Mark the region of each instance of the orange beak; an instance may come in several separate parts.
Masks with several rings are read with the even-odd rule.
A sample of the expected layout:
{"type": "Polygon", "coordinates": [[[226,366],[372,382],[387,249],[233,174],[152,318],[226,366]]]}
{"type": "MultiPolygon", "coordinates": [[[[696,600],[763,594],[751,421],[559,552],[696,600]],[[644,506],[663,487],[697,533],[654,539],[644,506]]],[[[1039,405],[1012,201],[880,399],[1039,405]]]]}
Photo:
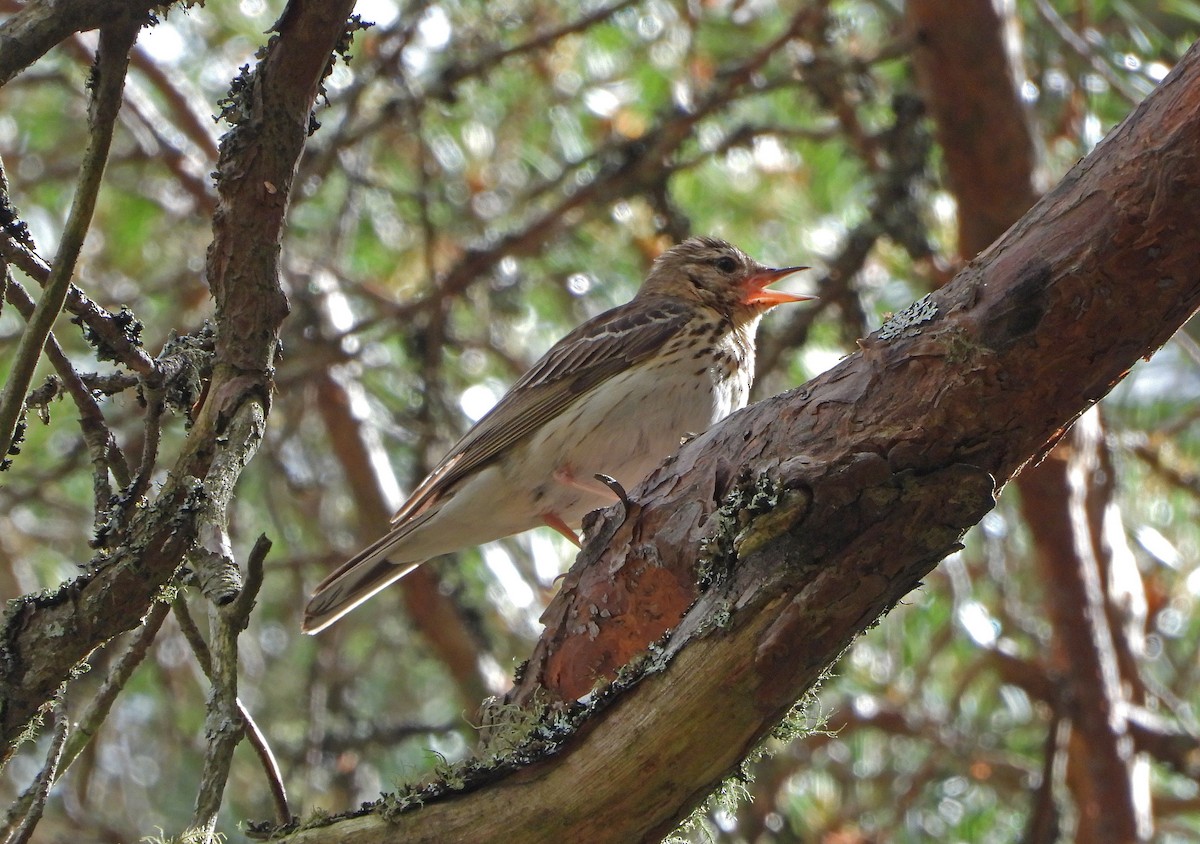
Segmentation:
{"type": "Polygon", "coordinates": [[[792,274],[810,268],[803,266],[782,268],[768,268],[748,277],[745,282],[745,294],[742,302],[747,305],[756,305],[766,309],[777,305],[811,300],[817,297],[787,293],[782,291],[768,290],[768,286],[792,274]]]}

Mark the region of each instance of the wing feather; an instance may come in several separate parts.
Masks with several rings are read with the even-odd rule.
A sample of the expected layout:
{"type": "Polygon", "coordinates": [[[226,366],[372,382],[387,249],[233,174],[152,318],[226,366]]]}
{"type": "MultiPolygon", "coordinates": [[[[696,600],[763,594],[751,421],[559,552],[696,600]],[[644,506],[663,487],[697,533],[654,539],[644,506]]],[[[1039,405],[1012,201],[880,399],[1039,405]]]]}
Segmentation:
{"type": "Polygon", "coordinates": [[[647,301],[644,297],[587,321],[557,343],[518,380],[493,408],[468,431],[417,488],[393,518],[393,526],[406,521],[434,504],[454,483],[498,458],[501,454],[600,384],[653,355],[688,324],[693,312],[685,305],[669,299],[647,301]]]}

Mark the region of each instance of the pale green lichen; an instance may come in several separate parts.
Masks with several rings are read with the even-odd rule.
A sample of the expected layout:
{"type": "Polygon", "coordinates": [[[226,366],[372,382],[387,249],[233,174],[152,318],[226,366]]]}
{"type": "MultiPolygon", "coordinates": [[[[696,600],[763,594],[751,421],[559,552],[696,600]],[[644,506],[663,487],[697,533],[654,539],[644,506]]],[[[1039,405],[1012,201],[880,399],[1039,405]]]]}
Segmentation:
{"type": "Polygon", "coordinates": [[[751,483],[741,483],[731,491],[711,518],[712,529],[701,545],[701,554],[697,564],[697,583],[705,591],[728,581],[738,560],[760,549],[772,540],[789,530],[811,505],[811,495],[804,489],[788,489],[764,471],[751,483]]]}
{"type": "Polygon", "coordinates": [[[748,787],[754,780],[752,764],[781,750],[786,744],[812,735],[824,733],[828,715],[820,711],[816,692],[824,678],[829,675],[827,670],[796,704],[790,708],[783,718],[743,760],[736,769],[718,785],[705,801],[694,810],[671,835],[664,839],[664,844],[696,844],[697,840],[714,841],[714,831],[710,818],[718,810],[735,816],[738,806],[750,796],[748,787]]]}
{"type": "Polygon", "coordinates": [[[934,320],[938,314],[938,309],[932,298],[932,294],[927,294],[887,320],[878,332],[878,338],[883,341],[911,337],[918,335],[922,332],[921,326],[934,320]]]}
{"type": "Polygon", "coordinates": [[[811,503],[811,495],[804,489],[786,489],[774,500],[770,508],[759,513],[734,540],[734,549],[738,558],[743,558],[764,547],[767,543],[788,531],[809,507],[811,503]]]}

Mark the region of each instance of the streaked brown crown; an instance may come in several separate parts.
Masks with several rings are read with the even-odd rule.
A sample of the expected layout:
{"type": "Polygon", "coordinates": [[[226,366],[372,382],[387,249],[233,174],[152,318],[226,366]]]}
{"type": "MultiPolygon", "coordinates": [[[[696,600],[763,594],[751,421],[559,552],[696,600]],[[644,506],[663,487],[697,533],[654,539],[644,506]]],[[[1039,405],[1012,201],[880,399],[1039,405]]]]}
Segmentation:
{"type": "Polygon", "coordinates": [[[749,280],[771,270],[725,240],[709,237],[692,237],[661,254],[654,262],[648,276],[639,291],[638,298],[662,296],[676,298],[709,308],[739,323],[758,317],[766,308],[747,302],[749,280]]]}

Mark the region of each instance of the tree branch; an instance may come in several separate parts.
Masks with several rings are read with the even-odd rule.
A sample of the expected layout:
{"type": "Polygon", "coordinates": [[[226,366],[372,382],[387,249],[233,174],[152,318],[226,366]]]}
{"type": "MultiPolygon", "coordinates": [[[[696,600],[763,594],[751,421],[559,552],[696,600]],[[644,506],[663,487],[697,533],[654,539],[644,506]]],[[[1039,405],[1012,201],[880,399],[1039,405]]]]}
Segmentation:
{"type": "Polygon", "coordinates": [[[136,17],[125,17],[106,25],[101,31],[94,81],[94,93],[90,106],[90,140],[81,165],[79,181],[53,266],[42,295],[21,337],[10,372],[0,396],[0,455],[6,454],[13,443],[14,434],[37,362],[68,294],[74,269],[90,224],[108,156],[117,115],[120,108],[129,52],[144,20],[136,17]]]}
{"type": "Polygon", "coordinates": [[[277,24],[275,34],[254,74],[241,80],[237,125],[225,136],[218,165],[219,208],[215,215],[208,264],[209,283],[216,301],[217,337],[213,377],[193,427],[161,493],[151,505],[134,510],[119,546],[88,573],[49,595],[30,596],[10,603],[0,644],[0,757],[7,758],[14,740],[80,661],[110,638],[137,625],[161,589],[170,581],[197,537],[197,512],[205,498],[200,481],[219,454],[229,450],[226,465],[244,464],[244,450],[257,444],[253,437],[229,441],[221,435],[247,402],[260,403],[264,417],[269,406],[279,329],[288,309],[279,278],[280,241],[295,169],[310,129],[311,112],[321,81],[331,66],[330,56],[345,34],[351,0],[323,3],[312,0],[292,0],[277,24]]]}
{"type": "Polygon", "coordinates": [[[1139,358],[1157,349],[1200,303],[1200,268],[1194,260],[1194,234],[1200,224],[1200,50],[1194,46],[1158,90],[1003,237],[944,287],[861,342],[862,350],[808,385],[747,408],[685,445],[675,457],[630,492],[633,507],[609,509],[589,525],[589,542],[544,616],[547,628],[511,699],[515,703],[560,700],[561,719],[582,724],[572,733],[552,732],[551,753],[496,761],[467,786],[422,789],[380,805],[375,812],[291,835],[291,842],[496,840],[617,842],[661,838],[741,762],[858,634],[916,584],[990,506],[992,490],[1046,450],[1080,414],[1113,387],[1139,358]],[[637,655],[614,689],[593,694],[596,675],[611,677],[637,655]]]}
{"type": "Polygon", "coordinates": [[[115,16],[123,15],[146,24],[150,22],[149,14],[152,9],[166,8],[173,4],[140,0],[53,0],[32,0],[0,24],[0,85],[4,84],[74,32],[87,31],[110,25],[115,16]]]}

